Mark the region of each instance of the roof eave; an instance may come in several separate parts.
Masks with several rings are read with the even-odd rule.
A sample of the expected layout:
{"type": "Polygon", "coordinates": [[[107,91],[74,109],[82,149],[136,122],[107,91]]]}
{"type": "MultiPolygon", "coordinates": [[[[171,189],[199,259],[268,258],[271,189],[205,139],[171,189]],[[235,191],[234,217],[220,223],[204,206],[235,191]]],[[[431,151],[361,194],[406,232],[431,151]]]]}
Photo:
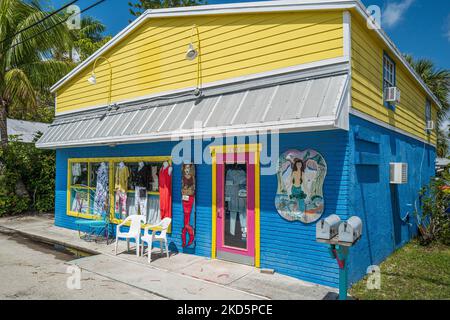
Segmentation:
{"type": "Polygon", "coordinates": [[[335,118],[324,117],[313,120],[309,119],[307,121],[289,122],[285,124],[267,125],[255,124],[251,125],[226,128],[217,128],[206,130],[202,130],[194,132],[190,131],[166,132],[161,133],[135,136],[109,137],[95,139],[60,142],[44,143],[36,142],[36,147],[40,149],[47,149],[51,150],[58,149],[82,147],[109,146],[114,146],[126,144],[134,144],[159,142],[176,141],[175,137],[180,140],[187,139],[192,139],[232,136],[249,136],[258,134],[262,132],[263,134],[274,133],[305,132],[313,132],[329,130],[346,130],[337,126],[335,118]]]}

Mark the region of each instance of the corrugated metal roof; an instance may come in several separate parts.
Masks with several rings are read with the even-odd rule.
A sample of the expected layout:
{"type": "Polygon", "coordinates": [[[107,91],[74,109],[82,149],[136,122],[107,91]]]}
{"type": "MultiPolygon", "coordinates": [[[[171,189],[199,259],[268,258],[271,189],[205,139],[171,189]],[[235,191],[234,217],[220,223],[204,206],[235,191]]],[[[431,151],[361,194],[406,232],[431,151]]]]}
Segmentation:
{"type": "Polygon", "coordinates": [[[49,124],[37,122],[24,121],[20,120],[11,119],[7,119],[7,123],[8,135],[12,135],[17,136],[21,139],[22,142],[29,143],[33,142],[37,133],[44,133],[49,129],[49,124]]]}
{"type": "Polygon", "coordinates": [[[122,105],[112,110],[62,118],[58,118],[48,131],[39,141],[37,146],[43,148],[58,148],[75,146],[141,142],[159,140],[169,140],[175,137],[192,137],[201,134],[210,135],[226,133],[233,134],[254,132],[264,129],[292,130],[299,129],[319,130],[337,128],[344,121],[339,121],[340,110],[347,101],[348,79],[347,71],[337,73],[278,82],[274,80],[238,86],[240,89],[205,92],[201,98],[183,97],[169,101],[160,100],[142,101],[137,104],[122,105]]]}

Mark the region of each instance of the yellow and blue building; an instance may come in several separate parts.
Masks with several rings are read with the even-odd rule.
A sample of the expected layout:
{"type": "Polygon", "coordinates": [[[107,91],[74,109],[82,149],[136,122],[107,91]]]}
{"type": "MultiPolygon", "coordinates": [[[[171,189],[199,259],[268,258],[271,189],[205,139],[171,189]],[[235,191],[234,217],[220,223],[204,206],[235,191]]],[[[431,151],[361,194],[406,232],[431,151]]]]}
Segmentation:
{"type": "MultiPolygon", "coordinates": [[[[92,203],[96,188],[95,172],[102,161],[108,165],[109,182],[114,182],[117,163],[123,162],[131,167],[141,162],[158,167],[165,161],[172,163],[172,226],[169,238],[171,250],[254,265],[311,282],[333,286],[338,286],[338,265],[329,257],[328,248],[315,240],[315,224],[289,220],[278,212],[274,201],[279,189],[278,175],[269,169],[274,164],[262,161],[270,156],[276,159],[289,150],[315,150],[326,162],[326,175],[323,185],[323,217],[336,213],[343,219],[356,215],[364,221],[363,237],[350,252],[349,280],[352,284],[364,275],[368,266],[378,264],[417,234],[413,213],[419,205],[418,192],[434,174],[436,151],[436,133],[426,128],[440,109],[438,100],[406,61],[395,45],[382,30],[370,24],[366,9],[358,0],[283,0],[252,3],[240,3],[154,10],[147,11],[98,51],[53,86],[56,118],[49,130],[36,145],[41,148],[57,150],[55,221],[56,226],[75,229],[75,219],[99,219],[92,203]],[[242,225],[248,222],[247,251],[232,250],[224,244],[224,214],[224,167],[220,162],[231,152],[244,155],[247,166],[247,222],[240,221],[235,214],[233,223],[242,225]],[[181,163],[175,162],[174,155],[181,141],[188,141],[193,155],[199,147],[207,161],[196,165],[196,196],[192,221],[196,235],[195,246],[182,248],[183,210],[181,163]],[[390,163],[408,164],[407,183],[390,184],[390,163]],[[395,103],[386,103],[386,88],[396,88],[402,95],[395,103]],[[214,139],[224,134],[228,135],[226,140],[214,139]]],[[[114,184],[109,183],[109,210],[114,223],[124,219],[116,210],[114,184]]],[[[148,202],[158,203],[159,191],[148,187],[148,202]]],[[[130,187],[128,197],[132,199],[134,190],[130,187]]]]}

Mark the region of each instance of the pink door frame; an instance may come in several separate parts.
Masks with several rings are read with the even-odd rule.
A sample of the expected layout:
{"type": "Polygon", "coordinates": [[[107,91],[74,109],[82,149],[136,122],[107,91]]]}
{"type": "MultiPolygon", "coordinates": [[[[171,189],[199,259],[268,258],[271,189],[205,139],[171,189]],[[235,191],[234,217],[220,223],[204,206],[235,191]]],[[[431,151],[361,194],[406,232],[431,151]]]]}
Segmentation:
{"type": "Polygon", "coordinates": [[[244,153],[218,154],[217,157],[216,169],[217,175],[216,181],[217,216],[217,228],[216,239],[217,251],[224,252],[229,254],[243,256],[251,258],[255,258],[255,153],[244,153]],[[224,203],[225,165],[229,163],[246,163],[247,167],[247,248],[245,249],[229,247],[224,244],[224,224],[225,220],[224,203]]]}

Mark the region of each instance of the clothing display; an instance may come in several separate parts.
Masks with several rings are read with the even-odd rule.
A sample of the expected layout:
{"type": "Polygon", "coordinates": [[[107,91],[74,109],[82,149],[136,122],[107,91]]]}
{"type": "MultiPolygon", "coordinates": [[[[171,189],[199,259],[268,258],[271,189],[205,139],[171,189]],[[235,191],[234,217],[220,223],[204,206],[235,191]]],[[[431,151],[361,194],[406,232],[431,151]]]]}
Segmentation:
{"type": "Polygon", "coordinates": [[[126,218],[127,214],[127,193],[119,190],[116,191],[115,206],[115,211],[116,213],[120,213],[122,218],[126,218]]]}
{"type": "Polygon", "coordinates": [[[71,211],[74,212],[83,213],[87,213],[88,205],[87,192],[85,191],[76,191],[73,199],[71,211]]]}
{"type": "Polygon", "coordinates": [[[115,189],[120,191],[125,194],[128,190],[128,180],[130,176],[130,172],[128,168],[128,167],[123,164],[121,164],[117,167],[115,175],[115,189]]]}
{"type": "Polygon", "coordinates": [[[161,220],[167,217],[172,218],[172,209],[171,205],[172,199],[172,179],[171,175],[172,171],[172,167],[168,164],[160,169],[159,176],[159,181],[160,203],[160,210],[161,220]]]}
{"type": "Polygon", "coordinates": [[[96,190],[94,200],[94,214],[101,215],[105,211],[105,207],[107,203],[108,195],[109,192],[108,187],[109,174],[108,167],[105,163],[102,163],[97,171],[97,177],[96,190]]]}
{"type": "Polygon", "coordinates": [[[235,232],[237,215],[239,214],[240,226],[241,224],[242,237],[245,238],[247,231],[247,200],[246,183],[247,177],[245,171],[241,169],[231,169],[227,171],[226,175],[225,190],[225,194],[226,200],[228,204],[228,210],[230,213],[230,234],[234,236],[235,232]]]}
{"type": "Polygon", "coordinates": [[[134,202],[135,214],[140,214],[146,216],[147,214],[147,190],[144,188],[137,186],[135,188],[135,195],[134,202]]]}
{"type": "Polygon", "coordinates": [[[242,190],[246,190],[246,179],[247,179],[245,171],[241,169],[233,170],[227,170],[226,177],[225,196],[228,202],[228,209],[231,213],[232,211],[237,212],[246,212],[246,197],[239,197],[239,192],[242,190]]]}
{"type": "Polygon", "coordinates": [[[80,177],[82,172],[81,171],[81,164],[79,163],[73,163],[72,166],[72,184],[76,184],[80,177]]]}
{"type": "Polygon", "coordinates": [[[239,213],[239,219],[241,226],[242,237],[245,238],[247,233],[246,220],[247,214],[242,212],[231,211],[230,214],[230,234],[234,236],[235,235],[236,223],[237,216],[239,213]]]}
{"type": "Polygon", "coordinates": [[[160,204],[159,197],[157,196],[150,196],[148,202],[148,207],[147,224],[149,224],[153,225],[157,224],[161,221],[160,210],[160,204]]]}
{"type": "Polygon", "coordinates": [[[115,188],[116,192],[115,205],[115,213],[121,213],[122,218],[125,218],[127,215],[127,200],[128,184],[128,180],[130,176],[130,172],[127,166],[126,167],[122,161],[116,169],[115,176],[115,188]]]}
{"type": "Polygon", "coordinates": [[[157,192],[159,188],[158,168],[156,166],[152,166],[151,169],[151,173],[152,181],[151,185],[152,187],[152,191],[157,192]]]}
{"type": "Polygon", "coordinates": [[[136,187],[140,187],[144,188],[148,190],[151,190],[152,182],[152,176],[151,167],[150,167],[146,165],[143,166],[138,168],[138,169],[133,180],[136,187]]]}

